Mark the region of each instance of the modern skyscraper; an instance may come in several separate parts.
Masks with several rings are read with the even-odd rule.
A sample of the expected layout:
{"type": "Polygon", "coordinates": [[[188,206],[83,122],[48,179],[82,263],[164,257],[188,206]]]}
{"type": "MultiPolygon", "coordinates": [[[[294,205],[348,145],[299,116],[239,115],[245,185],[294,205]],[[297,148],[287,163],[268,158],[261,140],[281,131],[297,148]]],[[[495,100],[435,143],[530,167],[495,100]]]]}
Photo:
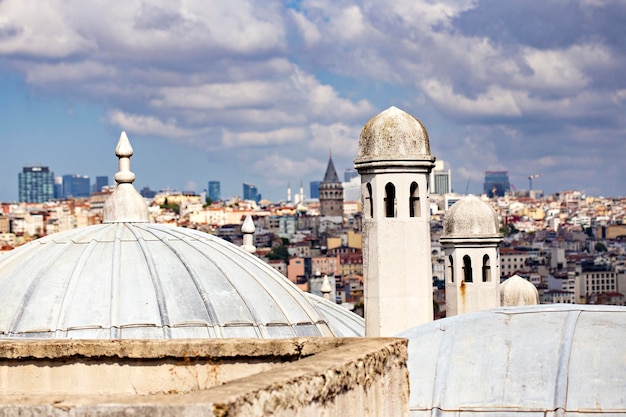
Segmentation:
{"type": "Polygon", "coordinates": [[[321,181],[311,181],[310,184],[310,198],[315,199],[319,199],[320,195],[320,189],[321,181]]]}
{"type": "Polygon", "coordinates": [[[328,164],[324,179],[321,183],[319,191],[320,207],[320,213],[322,216],[343,217],[343,187],[338,177],[332,160],[332,156],[329,156],[328,164]]]}
{"type": "Polygon", "coordinates": [[[430,186],[432,194],[444,195],[452,192],[451,179],[451,169],[445,169],[445,163],[441,160],[436,160],[434,168],[430,175],[430,186]]]}
{"type": "Polygon", "coordinates": [[[260,201],[261,197],[256,186],[252,184],[247,183],[243,183],[243,199],[245,200],[249,200],[254,201],[258,203],[260,201]]]}
{"type": "Polygon", "coordinates": [[[91,193],[90,192],[90,180],[88,176],[73,174],[63,175],[63,198],[74,198],[89,197],[91,193]]]}
{"type": "Polygon", "coordinates": [[[495,196],[501,197],[505,195],[505,193],[510,191],[510,186],[508,174],[508,171],[486,171],[485,173],[484,192],[489,198],[493,198],[495,196]]]}
{"type": "Polygon", "coordinates": [[[104,187],[109,185],[108,178],[108,176],[96,176],[94,186],[94,192],[101,192],[104,187]]]}
{"type": "Polygon", "coordinates": [[[37,166],[33,166],[29,167],[23,167],[23,171],[18,174],[18,184],[19,202],[28,202],[41,203],[49,201],[54,198],[54,173],[49,170],[49,167],[37,166]]]}
{"type": "Polygon", "coordinates": [[[219,201],[221,198],[221,186],[220,181],[209,181],[208,184],[208,196],[211,200],[212,201],[219,201]]]}

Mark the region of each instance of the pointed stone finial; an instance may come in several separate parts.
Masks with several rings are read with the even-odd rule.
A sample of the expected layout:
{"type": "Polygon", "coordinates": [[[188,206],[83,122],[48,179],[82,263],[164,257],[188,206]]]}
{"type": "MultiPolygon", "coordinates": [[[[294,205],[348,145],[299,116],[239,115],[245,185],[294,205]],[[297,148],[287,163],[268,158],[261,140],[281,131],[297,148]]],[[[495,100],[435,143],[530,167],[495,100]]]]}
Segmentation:
{"type": "Polygon", "coordinates": [[[241,247],[246,251],[252,253],[256,253],[256,248],[254,245],[254,240],[255,226],[253,221],[251,215],[248,214],[245,219],[241,227],[241,230],[243,234],[243,244],[241,247]]]}
{"type": "Polygon", "coordinates": [[[320,291],[321,291],[322,295],[326,300],[330,300],[330,295],[332,291],[328,276],[325,274],[323,277],[323,279],[320,291]]]}
{"type": "Polygon", "coordinates": [[[115,152],[119,159],[118,164],[118,171],[114,177],[115,181],[119,184],[124,183],[133,183],[135,179],[135,174],[130,171],[130,158],[133,154],[133,149],[125,132],[122,130],[115,152]]]}
{"type": "Polygon", "coordinates": [[[142,196],[137,192],[132,184],[135,179],[135,175],[130,169],[130,158],[133,154],[133,150],[129,140],[125,132],[122,132],[115,150],[116,155],[119,159],[118,164],[118,171],[115,175],[114,178],[118,185],[111,196],[106,201],[103,208],[103,223],[136,222],[149,222],[149,218],[148,207],[142,196]]]}

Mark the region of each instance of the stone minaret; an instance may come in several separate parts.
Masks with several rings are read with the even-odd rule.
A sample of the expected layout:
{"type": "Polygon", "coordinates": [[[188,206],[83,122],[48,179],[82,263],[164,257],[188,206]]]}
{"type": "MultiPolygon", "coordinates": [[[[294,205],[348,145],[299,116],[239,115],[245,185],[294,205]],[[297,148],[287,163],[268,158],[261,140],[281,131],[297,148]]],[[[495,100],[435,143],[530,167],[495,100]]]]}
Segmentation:
{"type": "Polygon", "coordinates": [[[355,167],[361,176],[363,207],[363,260],[364,264],[366,336],[391,336],[417,325],[433,320],[433,301],[429,209],[429,175],[434,165],[434,157],[430,155],[429,137],[426,130],[418,119],[399,109],[392,107],[369,120],[361,132],[358,156],[355,160],[355,167]]]}
{"type": "Polygon", "coordinates": [[[446,212],[443,231],[440,241],[445,251],[446,259],[446,317],[460,314],[499,307],[500,303],[500,272],[499,245],[502,240],[499,230],[499,225],[497,214],[490,206],[473,195],[469,195],[458,201],[446,212]]]}

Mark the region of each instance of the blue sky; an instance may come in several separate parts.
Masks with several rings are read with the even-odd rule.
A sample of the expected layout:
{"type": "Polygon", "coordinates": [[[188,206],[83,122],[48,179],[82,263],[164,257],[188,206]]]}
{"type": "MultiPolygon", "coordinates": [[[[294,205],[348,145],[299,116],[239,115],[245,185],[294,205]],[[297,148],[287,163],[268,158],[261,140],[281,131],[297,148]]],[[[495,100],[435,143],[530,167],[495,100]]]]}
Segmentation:
{"type": "Polygon", "coordinates": [[[340,176],[353,165],[361,127],[373,116],[393,104],[419,118],[429,131],[432,153],[451,167],[454,191],[481,193],[485,170],[508,170],[517,189],[527,189],[529,174],[543,174],[532,185],[548,193],[577,189],[590,195],[623,196],[626,177],[626,29],[626,2],[593,0],[539,2],[524,0],[429,1],[421,0],[201,1],[140,1],[108,2],[73,0],[0,0],[0,201],[17,201],[17,175],[23,166],[38,164],[50,167],[56,174],[107,175],[112,179],[117,167],[114,149],[121,130],[126,131],[136,152],[131,162],[138,188],[203,191],[209,180],[221,180],[223,197],[242,195],[242,182],[255,183],[263,195],[275,201],[286,197],[287,182],[294,187],[323,177],[330,148],[340,176]]]}

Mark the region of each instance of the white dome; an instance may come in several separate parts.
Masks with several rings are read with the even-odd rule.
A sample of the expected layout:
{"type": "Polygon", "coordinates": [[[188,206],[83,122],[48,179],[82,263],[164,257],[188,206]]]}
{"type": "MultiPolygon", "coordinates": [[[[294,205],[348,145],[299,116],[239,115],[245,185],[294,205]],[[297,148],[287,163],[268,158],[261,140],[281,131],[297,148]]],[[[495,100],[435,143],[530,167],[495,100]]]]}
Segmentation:
{"type": "Polygon", "coordinates": [[[492,415],[505,416],[602,415],[626,415],[626,363],[623,342],[626,338],[626,308],[609,306],[556,305],[540,305],[536,306],[502,308],[457,316],[436,321],[411,329],[398,336],[408,338],[408,364],[410,380],[410,416],[427,416],[492,415]]]}
{"type": "Polygon", "coordinates": [[[120,175],[115,175],[119,185],[108,202],[106,223],[55,234],[36,240],[0,257],[0,338],[99,338],[103,339],[220,338],[246,337],[257,338],[280,338],[302,336],[363,336],[365,323],[362,318],[323,299],[315,300],[300,290],[285,277],[255,256],[232,244],[214,236],[191,229],[148,223],[141,206],[142,200],[136,198],[129,169],[128,152],[120,157],[120,175]]]}
{"type": "Polygon", "coordinates": [[[490,206],[473,195],[468,195],[458,201],[445,213],[444,228],[441,238],[461,238],[484,237],[499,237],[499,224],[497,216],[494,210],[490,206]]]}
{"type": "Polygon", "coordinates": [[[539,296],[537,288],[532,283],[518,275],[514,275],[500,284],[500,306],[511,306],[534,305],[539,304],[539,296]]]}

